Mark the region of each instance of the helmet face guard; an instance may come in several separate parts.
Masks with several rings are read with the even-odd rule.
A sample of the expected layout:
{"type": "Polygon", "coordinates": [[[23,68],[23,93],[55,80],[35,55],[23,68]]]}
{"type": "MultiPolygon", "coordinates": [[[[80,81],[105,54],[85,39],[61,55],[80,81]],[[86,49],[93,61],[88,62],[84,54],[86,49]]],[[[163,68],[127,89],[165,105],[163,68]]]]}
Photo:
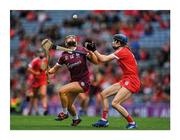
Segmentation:
{"type": "Polygon", "coordinates": [[[65,46],[68,47],[75,46],[73,47],[77,46],[77,37],[74,35],[68,35],[65,39],[65,46]]]}

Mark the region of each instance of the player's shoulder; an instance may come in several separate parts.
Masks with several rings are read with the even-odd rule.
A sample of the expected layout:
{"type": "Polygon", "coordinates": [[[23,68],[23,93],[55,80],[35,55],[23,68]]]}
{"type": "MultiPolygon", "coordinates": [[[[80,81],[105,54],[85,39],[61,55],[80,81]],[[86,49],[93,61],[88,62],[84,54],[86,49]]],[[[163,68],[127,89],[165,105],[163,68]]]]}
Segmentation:
{"type": "Polygon", "coordinates": [[[124,48],[121,48],[117,49],[114,53],[114,54],[118,54],[122,52],[124,48]]]}
{"type": "Polygon", "coordinates": [[[40,60],[39,59],[38,57],[34,57],[36,58],[32,58],[34,59],[30,62],[28,66],[30,67],[34,67],[33,66],[38,64],[40,60]]]}
{"type": "Polygon", "coordinates": [[[59,55],[58,53],[59,57],[63,57],[65,55],[69,53],[65,51],[59,51],[59,55]]]}
{"type": "Polygon", "coordinates": [[[129,47],[125,47],[125,51],[126,55],[131,56],[132,56],[133,53],[130,47],[128,46],[129,47]]]}
{"type": "Polygon", "coordinates": [[[76,49],[77,50],[83,51],[86,50],[85,48],[81,46],[77,46],[76,49]]]}
{"type": "Polygon", "coordinates": [[[116,53],[126,53],[131,52],[130,48],[128,47],[124,47],[122,48],[117,50],[116,53]]]}
{"type": "Polygon", "coordinates": [[[61,60],[65,58],[65,56],[69,55],[69,53],[64,51],[60,51],[59,55],[58,53],[59,58],[58,56],[59,60],[61,60]]]}
{"type": "Polygon", "coordinates": [[[40,59],[39,57],[35,57],[32,61],[34,63],[35,63],[41,60],[40,59]]]}
{"type": "Polygon", "coordinates": [[[113,53],[117,59],[120,59],[128,56],[129,54],[129,49],[126,47],[122,47],[120,48],[113,53]]]}
{"type": "Polygon", "coordinates": [[[44,62],[48,61],[49,60],[45,57],[41,60],[44,62]]]}
{"type": "Polygon", "coordinates": [[[83,52],[83,53],[88,54],[89,52],[89,50],[82,46],[77,46],[76,50],[83,52]]]}
{"type": "Polygon", "coordinates": [[[125,46],[125,50],[129,52],[132,52],[130,47],[128,45],[126,48],[125,46]]]}

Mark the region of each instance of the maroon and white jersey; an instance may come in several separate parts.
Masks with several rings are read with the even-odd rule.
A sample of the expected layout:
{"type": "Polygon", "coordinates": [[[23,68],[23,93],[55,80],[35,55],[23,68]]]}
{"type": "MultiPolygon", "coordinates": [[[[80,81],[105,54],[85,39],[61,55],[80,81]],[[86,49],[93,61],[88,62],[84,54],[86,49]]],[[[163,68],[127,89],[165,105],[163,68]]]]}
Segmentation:
{"type": "MultiPolygon", "coordinates": [[[[84,55],[72,52],[63,52],[59,59],[57,64],[63,66],[61,65],[66,65],[67,67],[70,72],[71,77],[71,81],[90,81],[89,78],[89,73],[87,65],[87,55],[84,55]]],[[[88,50],[87,50],[83,47],[78,47],[80,46],[76,47],[76,50],[83,52],[83,53],[88,54],[88,50]]]]}

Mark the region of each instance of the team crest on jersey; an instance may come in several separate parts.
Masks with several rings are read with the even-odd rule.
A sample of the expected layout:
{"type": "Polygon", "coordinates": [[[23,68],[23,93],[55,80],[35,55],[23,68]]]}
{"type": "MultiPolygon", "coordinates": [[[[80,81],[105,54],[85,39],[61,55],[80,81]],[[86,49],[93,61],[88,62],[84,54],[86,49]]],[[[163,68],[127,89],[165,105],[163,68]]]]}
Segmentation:
{"type": "Polygon", "coordinates": [[[45,70],[47,66],[46,62],[43,61],[41,64],[41,69],[44,70],[45,70]]]}
{"type": "Polygon", "coordinates": [[[68,56],[65,56],[65,60],[68,60],[68,56]]]}
{"type": "Polygon", "coordinates": [[[126,87],[129,83],[129,81],[125,81],[125,82],[126,87]]]}

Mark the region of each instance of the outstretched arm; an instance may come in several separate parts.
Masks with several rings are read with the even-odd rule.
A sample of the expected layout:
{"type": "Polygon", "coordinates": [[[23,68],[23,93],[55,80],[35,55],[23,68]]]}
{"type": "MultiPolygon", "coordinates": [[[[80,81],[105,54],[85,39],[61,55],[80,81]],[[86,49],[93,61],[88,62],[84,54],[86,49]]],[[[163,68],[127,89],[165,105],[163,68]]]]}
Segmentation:
{"type": "Polygon", "coordinates": [[[113,60],[115,58],[114,54],[106,55],[100,54],[97,50],[95,51],[94,52],[94,53],[97,57],[100,62],[107,62],[113,60]]]}
{"type": "Polygon", "coordinates": [[[115,56],[114,54],[106,55],[101,54],[96,50],[96,46],[94,42],[90,43],[87,43],[86,45],[87,49],[91,51],[95,54],[99,61],[100,62],[107,62],[112,60],[116,57],[115,56]]]}
{"type": "Polygon", "coordinates": [[[38,71],[33,70],[31,67],[28,67],[27,72],[32,73],[30,74],[37,75],[35,76],[42,74],[38,71]]]}
{"type": "Polygon", "coordinates": [[[99,64],[100,63],[97,57],[94,53],[95,52],[89,51],[88,55],[87,56],[89,61],[90,61],[94,64],[99,64]]]}

